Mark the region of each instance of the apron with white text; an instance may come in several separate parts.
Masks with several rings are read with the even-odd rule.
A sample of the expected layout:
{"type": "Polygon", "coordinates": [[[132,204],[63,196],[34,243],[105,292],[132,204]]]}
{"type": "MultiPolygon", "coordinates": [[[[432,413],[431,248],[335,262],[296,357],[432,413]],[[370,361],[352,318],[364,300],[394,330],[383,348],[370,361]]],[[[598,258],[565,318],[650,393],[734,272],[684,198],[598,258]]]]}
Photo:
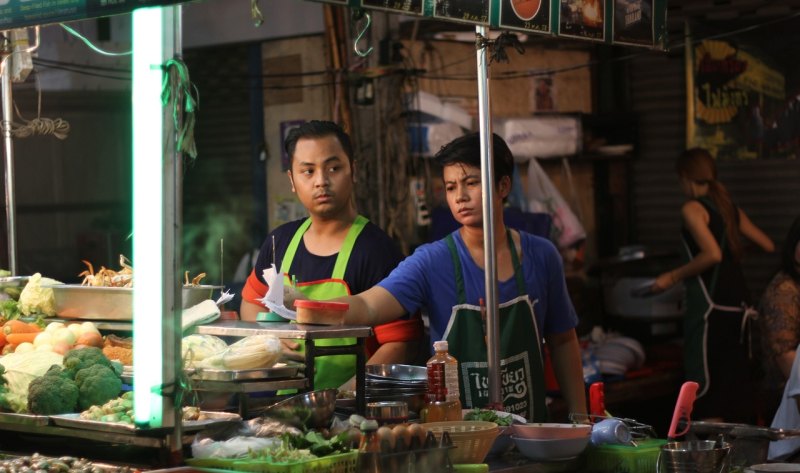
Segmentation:
{"type": "MultiPolygon", "coordinates": [[[[522,270],[510,232],[507,233],[518,294],[516,298],[499,305],[501,390],[504,410],[520,415],[533,422],[547,422],[548,413],[545,402],[545,389],[543,363],[539,333],[532,304],[526,292],[522,270]]],[[[466,293],[461,263],[452,234],[445,238],[454,263],[458,303],[452,310],[448,325],[442,337],[448,342],[449,351],[459,362],[459,386],[462,405],[466,408],[485,407],[489,402],[487,348],[485,334],[485,326],[480,307],[466,303],[466,293]]]]}
{"type": "MultiPolygon", "coordinates": [[[[312,300],[327,300],[339,297],[350,295],[350,288],[344,280],[345,271],[356,240],[368,221],[365,217],[359,215],[351,226],[339,251],[330,279],[297,283],[296,289],[312,300]]],[[[315,358],[314,390],[333,388],[338,388],[355,375],[356,361],[356,355],[333,355],[315,358]]],[[[310,218],[303,222],[294,235],[288,246],[283,258],[280,271],[284,274],[284,284],[291,284],[289,271],[301,239],[311,224],[310,218]]],[[[321,339],[315,341],[316,346],[328,346],[351,345],[356,343],[356,338],[343,338],[339,339],[321,339]]],[[[302,340],[297,341],[303,345],[302,340]]]]}

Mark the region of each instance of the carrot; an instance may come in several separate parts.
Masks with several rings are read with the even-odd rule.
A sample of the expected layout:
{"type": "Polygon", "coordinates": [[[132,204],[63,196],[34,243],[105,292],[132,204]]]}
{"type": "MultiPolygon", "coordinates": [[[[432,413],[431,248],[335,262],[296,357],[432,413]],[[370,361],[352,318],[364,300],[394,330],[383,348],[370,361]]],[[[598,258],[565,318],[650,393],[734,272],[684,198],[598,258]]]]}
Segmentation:
{"type": "Polygon", "coordinates": [[[30,322],[27,324],[31,327],[31,331],[35,332],[39,332],[43,331],[43,329],[38,323],[34,322],[30,322]]]}
{"type": "Polygon", "coordinates": [[[18,345],[22,343],[27,342],[33,343],[34,340],[39,333],[33,332],[28,333],[14,333],[6,335],[6,339],[8,344],[18,345]]]}
{"type": "Polygon", "coordinates": [[[5,333],[2,331],[0,331],[0,348],[1,348],[7,344],[5,333]]]}
{"type": "Polygon", "coordinates": [[[3,330],[6,335],[14,333],[36,333],[41,332],[41,328],[40,328],[34,324],[30,324],[19,320],[10,320],[3,326],[3,330]]]}

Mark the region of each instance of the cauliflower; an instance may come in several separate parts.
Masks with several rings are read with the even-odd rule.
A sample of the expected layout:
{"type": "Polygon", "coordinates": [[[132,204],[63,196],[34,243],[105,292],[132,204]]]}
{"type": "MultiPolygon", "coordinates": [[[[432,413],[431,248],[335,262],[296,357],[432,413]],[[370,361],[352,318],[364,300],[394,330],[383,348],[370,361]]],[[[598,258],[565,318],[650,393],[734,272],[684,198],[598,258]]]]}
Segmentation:
{"type": "Polygon", "coordinates": [[[122,388],[122,383],[120,378],[110,367],[99,364],[97,364],[81,369],[76,373],[75,380],[79,393],[78,400],[78,404],[81,410],[85,410],[93,406],[100,406],[112,399],[118,397],[122,388]]]}
{"type": "Polygon", "coordinates": [[[75,412],[79,396],[79,392],[77,384],[67,376],[60,366],[52,366],[45,375],[31,381],[28,390],[28,411],[33,414],[44,415],[54,415],[75,412]]]}
{"type": "Polygon", "coordinates": [[[56,315],[55,307],[54,294],[52,288],[43,288],[42,285],[47,285],[64,284],[60,282],[49,278],[42,277],[41,273],[35,273],[31,277],[19,296],[19,308],[23,315],[40,314],[51,316],[56,315]]]}

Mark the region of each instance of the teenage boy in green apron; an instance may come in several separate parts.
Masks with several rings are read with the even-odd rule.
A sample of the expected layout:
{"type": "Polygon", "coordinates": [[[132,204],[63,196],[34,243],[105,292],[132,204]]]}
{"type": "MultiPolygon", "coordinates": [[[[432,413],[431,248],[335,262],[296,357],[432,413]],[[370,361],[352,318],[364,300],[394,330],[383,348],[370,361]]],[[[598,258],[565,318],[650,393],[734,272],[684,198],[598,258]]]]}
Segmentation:
{"type": "MultiPolygon", "coordinates": [[[[291,168],[288,173],[292,189],[309,213],[309,217],[277,227],[266,239],[261,249],[254,269],[248,279],[242,294],[243,300],[240,311],[242,320],[255,320],[257,313],[267,310],[259,301],[266,293],[267,287],[263,279],[263,270],[275,263],[285,277],[285,284],[296,281],[296,288],[310,299],[326,300],[365,290],[377,283],[395,267],[402,257],[389,237],[376,226],[356,212],[353,200],[354,173],[351,144],[348,135],[333,122],[312,121],[292,130],[286,139],[285,148],[291,159],[291,168]]],[[[420,318],[410,318],[375,327],[375,336],[367,341],[368,363],[409,363],[415,343],[422,337],[422,324],[420,318]]],[[[316,358],[314,389],[338,388],[351,379],[355,373],[355,355],[337,355],[316,358]]],[[[356,343],[353,339],[319,340],[316,344],[324,346],[356,343]]],[[[298,343],[288,342],[291,348],[300,348],[298,343]]]]}
{"type": "MultiPolygon", "coordinates": [[[[462,227],[440,241],[421,246],[377,286],[363,293],[342,299],[351,304],[344,321],[351,324],[375,324],[392,320],[404,313],[424,308],[430,317],[431,340],[448,340],[450,353],[458,359],[461,403],[466,408],[487,406],[488,402],[487,345],[479,300],[485,297],[483,262],[483,225],[479,135],[474,133],[455,140],[437,153],[437,161],[442,164],[446,196],[450,210],[462,227]]],[[[505,142],[498,135],[493,135],[495,185],[494,214],[500,328],[501,388],[504,410],[521,415],[531,421],[545,421],[548,417],[545,401],[542,343],[546,341],[553,360],[553,366],[569,412],[586,415],[587,410],[580,352],[575,329],[577,318],[567,292],[560,254],[548,240],[506,228],[503,219],[502,204],[511,189],[513,157],[505,142]]]]}

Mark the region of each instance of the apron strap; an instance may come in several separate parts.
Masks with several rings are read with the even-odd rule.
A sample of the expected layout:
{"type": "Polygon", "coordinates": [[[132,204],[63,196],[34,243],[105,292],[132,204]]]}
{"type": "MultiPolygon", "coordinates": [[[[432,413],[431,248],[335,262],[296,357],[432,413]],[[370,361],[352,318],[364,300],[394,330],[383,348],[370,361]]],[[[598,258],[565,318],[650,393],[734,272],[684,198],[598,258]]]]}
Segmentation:
{"type": "MultiPolygon", "coordinates": [[[[466,294],[462,269],[454,238],[451,233],[444,239],[449,249],[455,270],[456,286],[459,305],[466,303],[466,294]]],[[[520,262],[510,230],[507,227],[507,238],[512,260],[516,284],[519,296],[527,294],[525,287],[524,276],[522,272],[520,262]]]]}
{"type": "Polygon", "coordinates": [[[369,220],[359,214],[351,226],[339,251],[331,277],[334,279],[339,279],[344,280],[344,274],[356,240],[359,235],[369,220]]]}
{"type": "Polygon", "coordinates": [[[463,276],[462,269],[456,247],[454,238],[452,233],[449,233],[445,239],[452,258],[455,271],[455,280],[457,292],[457,297],[458,305],[462,305],[466,303],[466,294],[463,276]]]}
{"type": "MultiPolygon", "coordinates": [[[[515,278],[519,296],[526,295],[527,293],[521,266],[510,230],[507,227],[507,235],[508,243],[511,255],[515,278]]],[[[522,239],[520,234],[520,240],[522,245],[522,239]]]]}
{"type": "Polygon", "coordinates": [[[311,220],[310,217],[303,222],[293,236],[282,259],[280,270],[280,273],[288,273],[292,262],[295,255],[301,239],[311,224],[311,220]]]}

